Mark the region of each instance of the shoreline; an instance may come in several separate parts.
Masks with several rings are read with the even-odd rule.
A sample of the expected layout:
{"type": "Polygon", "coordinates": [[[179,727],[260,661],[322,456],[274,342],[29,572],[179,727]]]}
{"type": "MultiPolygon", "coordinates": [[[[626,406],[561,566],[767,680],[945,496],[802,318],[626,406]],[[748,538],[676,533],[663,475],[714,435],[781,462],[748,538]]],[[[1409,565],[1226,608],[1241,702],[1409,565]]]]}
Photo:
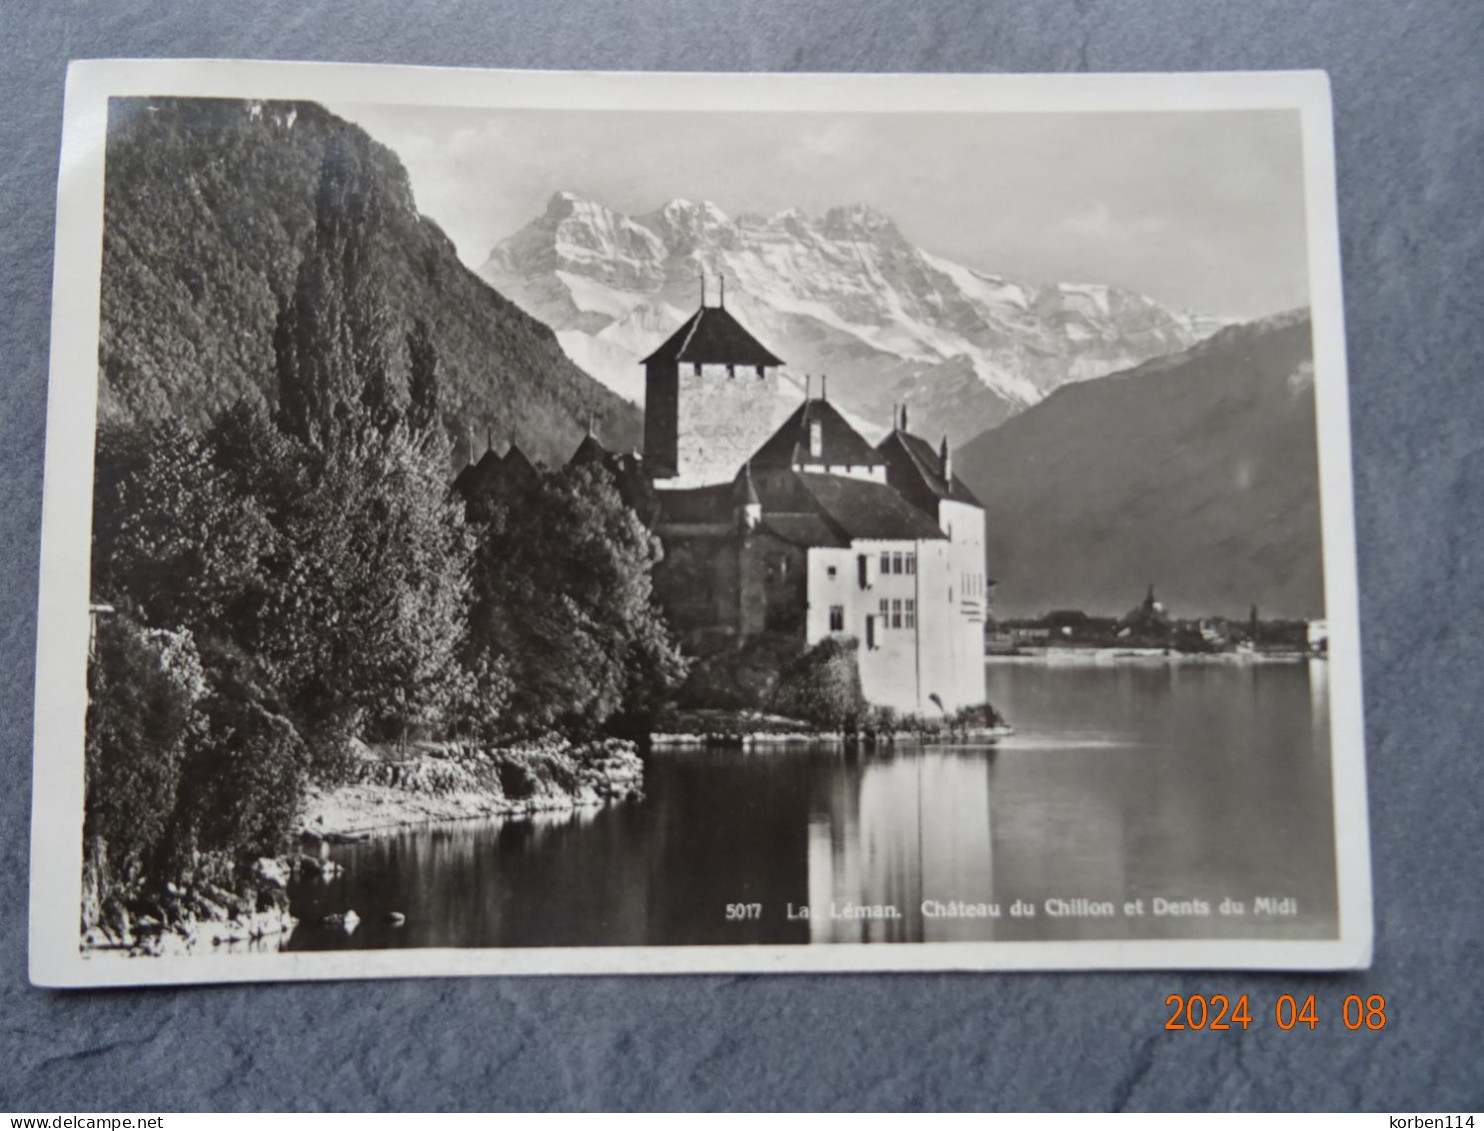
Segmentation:
{"type": "Polygon", "coordinates": [[[1014,653],[985,653],[985,663],[1064,664],[1104,665],[1141,663],[1182,664],[1230,664],[1245,665],[1290,664],[1327,661],[1327,656],[1300,652],[1285,653],[1219,652],[1181,652],[1158,649],[1056,647],[1026,648],[1014,653]]]}
{"type": "MultiPolygon", "coordinates": [[[[282,947],[302,921],[292,913],[288,892],[291,882],[331,882],[345,871],[327,856],[330,845],[352,843],[422,825],[483,818],[525,819],[545,813],[574,813],[642,795],[643,765],[632,743],[611,738],[576,746],[563,742],[493,750],[430,744],[399,752],[405,756],[392,761],[357,742],[359,760],[349,782],[331,788],[311,787],[297,823],[298,844],[285,855],[260,858],[228,888],[201,881],[182,888],[167,883],[155,913],[134,915],[120,905],[105,922],[86,924],[78,936],[81,955],[91,960],[145,957],[171,957],[282,947]]],[[[351,931],[353,912],[346,911],[332,924],[351,931]]]]}
{"type": "Polygon", "coordinates": [[[353,843],[418,825],[477,819],[532,817],[543,813],[576,812],[642,794],[644,766],[631,742],[609,739],[578,747],[563,745],[452,753],[447,747],[425,747],[414,757],[391,761],[367,756],[357,768],[354,780],[332,788],[311,788],[298,824],[301,842],[353,843]]]}
{"type": "Polygon", "coordinates": [[[842,732],[815,733],[800,731],[721,731],[656,733],[651,735],[650,744],[656,748],[728,748],[748,750],[788,746],[891,748],[899,745],[942,746],[983,745],[1015,734],[1015,729],[1008,725],[937,732],[901,731],[878,735],[847,735],[842,732]]]}
{"type": "Polygon", "coordinates": [[[300,822],[299,836],[303,843],[335,845],[357,843],[423,826],[492,819],[518,820],[594,809],[641,794],[642,790],[607,797],[589,793],[519,802],[473,794],[436,798],[384,788],[375,794],[363,786],[346,786],[311,796],[310,807],[300,822]]]}

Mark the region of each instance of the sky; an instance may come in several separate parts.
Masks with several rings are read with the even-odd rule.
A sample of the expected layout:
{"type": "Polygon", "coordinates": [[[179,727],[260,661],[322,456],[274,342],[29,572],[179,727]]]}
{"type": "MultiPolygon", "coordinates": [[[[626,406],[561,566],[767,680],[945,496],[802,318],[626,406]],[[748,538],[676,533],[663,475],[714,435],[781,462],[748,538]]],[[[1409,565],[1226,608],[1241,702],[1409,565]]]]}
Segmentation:
{"type": "Polygon", "coordinates": [[[419,208],[444,228],[468,266],[478,267],[494,244],[538,216],[553,192],[568,190],[627,214],[645,213],[674,198],[712,201],[726,213],[774,213],[794,206],[814,216],[834,206],[863,201],[891,217],[908,239],[929,252],[1022,283],[1105,283],[1142,292],[1174,308],[1245,319],[1302,306],[1308,301],[1300,124],[1297,111],[1114,113],[705,113],[681,111],[493,110],[332,104],[329,109],[357,123],[397,153],[408,170],[419,208]]]}

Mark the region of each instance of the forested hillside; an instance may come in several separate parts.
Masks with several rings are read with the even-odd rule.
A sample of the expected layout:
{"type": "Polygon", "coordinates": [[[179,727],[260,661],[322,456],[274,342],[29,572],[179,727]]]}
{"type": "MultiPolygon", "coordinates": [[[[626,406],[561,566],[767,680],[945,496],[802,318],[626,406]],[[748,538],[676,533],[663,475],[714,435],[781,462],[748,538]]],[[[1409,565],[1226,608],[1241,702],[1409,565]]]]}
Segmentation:
{"type": "Polygon", "coordinates": [[[441,229],[418,213],[405,171],[394,153],[316,104],[155,98],[111,101],[106,179],[100,359],[100,419],[121,422],[175,417],[201,427],[245,396],[273,403],[277,389],[274,336],[281,308],[292,292],[315,225],[316,193],[327,152],[347,155],[378,183],[385,206],[370,240],[396,347],[389,371],[405,397],[406,334],[419,319],[425,322],[441,363],[443,421],[457,456],[473,441],[517,439],[528,452],[549,462],[564,461],[579,441],[591,412],[609,445],[620,450],[638,442],[639,411],[587,376],[565,357],[552,332],[466,271],[441,229]]]}
{"type": "Polygon", "coordinates": [[[1071,608],[1113,614],[1125,612],[1152,582],[1175,615],[1246,615],[1254,603],[1265,616],[1318,617],[1324,613],[1315,405],[1310,318],[1306,310],[1222,330],[1197,346],[1120,374],[1059,389],[1046,400],[968,444],[958,453],[957,470],[986,506],[990,574],[997,579],[996,609],[1004,617],[1071,608]]]}

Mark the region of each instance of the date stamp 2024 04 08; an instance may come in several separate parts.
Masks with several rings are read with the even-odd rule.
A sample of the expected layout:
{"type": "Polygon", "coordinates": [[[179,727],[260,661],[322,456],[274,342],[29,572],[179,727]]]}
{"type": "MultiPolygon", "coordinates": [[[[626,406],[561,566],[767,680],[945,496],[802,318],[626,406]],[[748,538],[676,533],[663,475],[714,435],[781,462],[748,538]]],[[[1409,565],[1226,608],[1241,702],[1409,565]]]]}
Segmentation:
{"type": "MultiPolygon", "coordinates": [[[[1173,1010],[1163,1027],[1167,1030],[1222,1031],[1237,1029],[1245,1031],[1254,1023],[1248,994],[1242,994],[1233,999],[1224,994],[1170,994],[1163,1003],[1173,1010]]],[[[1349,994],[1343,1000],[1338,1013],[1344,1028],[1351,1031],[1382,1031],[1388,1024],[1386,996],[1379,994],[1363,995],[1349,994]]],[[[1323,1020],[1313,993],[1301,1000],[1288,993],[1275,998],[1272,1012],[1273,1022],[1280,1030],[1289,1031],[1303,1027],[1313,1032],[1321,1026],[1323,1020]]]]}

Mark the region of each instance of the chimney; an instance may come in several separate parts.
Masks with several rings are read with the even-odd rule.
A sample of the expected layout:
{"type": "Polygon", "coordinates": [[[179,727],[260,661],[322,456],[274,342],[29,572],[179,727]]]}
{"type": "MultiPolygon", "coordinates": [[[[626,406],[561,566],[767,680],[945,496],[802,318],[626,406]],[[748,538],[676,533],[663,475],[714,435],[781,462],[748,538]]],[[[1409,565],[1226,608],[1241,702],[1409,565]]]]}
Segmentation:
{"type": "Polygon", "coordinates": [[[827,401],[827,374],[822,374],[821,379],[821,395],[820,399],[823,401],[827,401]]]}
{"type": "Polygon", "coordinates": [[[720,291],[719,302],[720,308],[725,309],[725,277],[722,273],[719,277],[719,285],[720,291]]]}
{"type": "Polygon", "coordinates": [[[741,519],[744,530],[754,530],[761,523],[762,509],[751,474],[750,460],[744,467],[743,473],[741,519]]]}
{"type": "Polygon", "coordinates": [[[949,447],[946,433],[942,440],[940,451],[940,457],[942,469],[942,475],[946,485],[951,486],[952,478],[951,453],[949,447]]]}
{"type": "Polygon", "coordinates": [[[908,429],[908,408],[905,401],[901,407],[900,420],[900,429],[905,433],[908,429]]]}
{"type": "Polygon", "coordinates": [[[810,399],[812,390],[812,375],[806,373],[806,381],[805,386],[806,402],[810,399]]]}
{"type": "Polygon", "coordinates": [[[703,268],[700,273],[700,305],[703,309],[706,304],[706,282],[703,268]]]}

